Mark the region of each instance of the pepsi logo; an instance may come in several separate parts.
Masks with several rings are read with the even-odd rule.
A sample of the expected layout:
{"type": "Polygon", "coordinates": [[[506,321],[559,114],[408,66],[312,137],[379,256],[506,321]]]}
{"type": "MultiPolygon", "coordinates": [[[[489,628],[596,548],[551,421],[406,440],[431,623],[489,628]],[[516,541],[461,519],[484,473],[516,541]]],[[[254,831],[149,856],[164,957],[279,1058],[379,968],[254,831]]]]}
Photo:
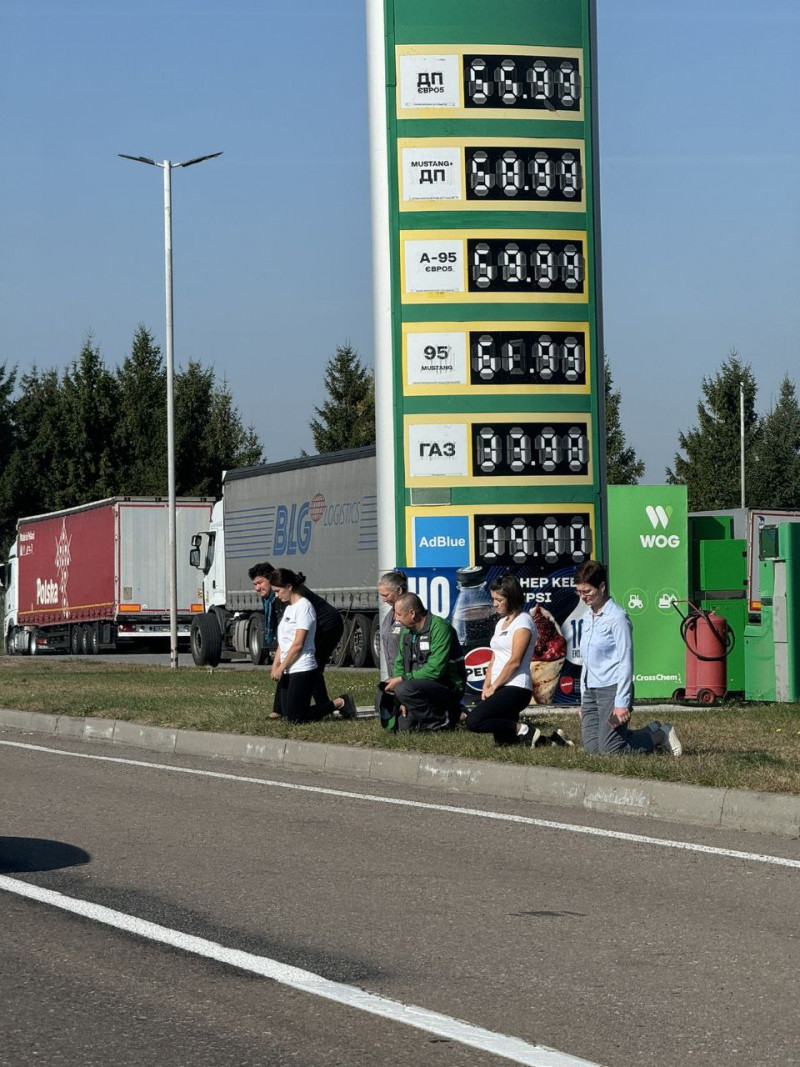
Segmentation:
{"type": "Polygon", "coordinates": [[[474,689],[482,689],[488,667],[492,657],[492,650],[487,647],[479,647],[468,652],[465,657],[465,663],[467,674],[467,684],[474,689]]]}

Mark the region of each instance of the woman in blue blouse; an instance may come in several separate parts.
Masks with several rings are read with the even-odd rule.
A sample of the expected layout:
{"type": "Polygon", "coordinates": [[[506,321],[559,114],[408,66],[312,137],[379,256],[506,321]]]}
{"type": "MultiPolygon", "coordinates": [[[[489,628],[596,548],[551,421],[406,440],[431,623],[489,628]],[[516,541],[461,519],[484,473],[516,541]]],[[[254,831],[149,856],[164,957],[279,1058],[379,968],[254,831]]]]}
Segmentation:
{"type": "Polygon", "coordinates": [[[679,757],[682,753],[682,746],[672,725],[655,721],[641,730],[630,730],[628,726],[633,699],[633,649],[631,621],[626,612],[608,595],[606,568],[598,561],[587,561],[576,569],[574,581],[576,592],[590,610],[583,616],[580,646],[582,663],[581,684],[581,729],[583,748],[588,753],[615,754],[663,751],[679,757]]]}

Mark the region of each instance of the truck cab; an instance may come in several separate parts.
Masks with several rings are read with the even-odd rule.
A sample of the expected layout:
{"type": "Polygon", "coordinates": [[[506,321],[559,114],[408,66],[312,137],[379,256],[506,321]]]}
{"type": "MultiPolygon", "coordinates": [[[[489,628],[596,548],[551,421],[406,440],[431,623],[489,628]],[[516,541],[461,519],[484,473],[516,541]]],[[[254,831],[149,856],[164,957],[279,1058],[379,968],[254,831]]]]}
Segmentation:
{"type": "Polygon", "coordinates": [[[6,654],[16,654],[20,653],[35,654],[37,650],[36,641],[36,632],[34,627],[20,627],[18,621],[18,604],[19,600],[18,577],[18,543],[16,538],[10,547],[8,557],[0,575],[0,584],[3,588],[4,600],[3,634],[6,654]]]}

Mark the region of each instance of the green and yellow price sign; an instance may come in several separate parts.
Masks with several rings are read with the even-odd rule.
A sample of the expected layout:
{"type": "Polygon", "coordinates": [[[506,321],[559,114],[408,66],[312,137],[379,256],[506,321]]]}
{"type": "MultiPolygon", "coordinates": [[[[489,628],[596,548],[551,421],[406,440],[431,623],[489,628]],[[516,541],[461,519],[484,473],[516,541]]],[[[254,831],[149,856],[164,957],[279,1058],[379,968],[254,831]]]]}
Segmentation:
{"type": "Polygon", "coordinates": [[[604,477],[601,441],[603,383],[599,283],[599,245],[593,0],[368,0],[376,338],[376,377],[380,566],[520,567],[527,576],[565,574],[588,557],[603,555],[604,477]]]}

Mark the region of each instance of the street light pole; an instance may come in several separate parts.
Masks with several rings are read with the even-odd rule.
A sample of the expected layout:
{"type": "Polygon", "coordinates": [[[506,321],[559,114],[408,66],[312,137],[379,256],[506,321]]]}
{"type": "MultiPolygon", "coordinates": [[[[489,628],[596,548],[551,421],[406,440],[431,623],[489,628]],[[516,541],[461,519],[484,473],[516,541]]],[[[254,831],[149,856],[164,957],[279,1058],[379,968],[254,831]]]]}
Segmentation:
{"type": "Polygon", "coordinates": [[[149,158],[118,154],[122,157],[162,168],[164,175],[165,286],[166,324],[167,433],[168,515],[169,605],[170,623],[170,668],[178,668],[177,597],[177,534],[176,511],[174,405],[174,352],[173,319],[172,236],[171,173],[172,168],[186,167],[220,156],[222,151],[175,164],[168,160],[159,163],[149,158]]]}

